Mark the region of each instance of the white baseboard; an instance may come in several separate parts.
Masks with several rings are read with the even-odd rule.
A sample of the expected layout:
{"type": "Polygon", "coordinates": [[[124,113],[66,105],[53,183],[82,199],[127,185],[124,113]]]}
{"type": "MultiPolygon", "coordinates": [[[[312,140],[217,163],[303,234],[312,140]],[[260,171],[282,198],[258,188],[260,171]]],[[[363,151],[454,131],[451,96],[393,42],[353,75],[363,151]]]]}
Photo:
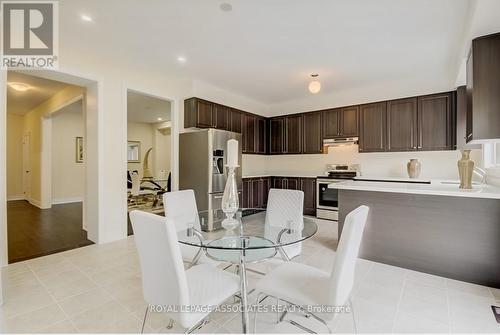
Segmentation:
{"type": "Polygon", "coordinates": [[[79,202],[83,202],[83,198],[81,197],[71,197],[69,198],[63,198],[53,199],[52,201],[52,205],[63,204],[74,203],[79,202]]]}
{"type": "Polygon", "coordinates": [[[27,199],[29,203],[36,207],[41,208],[39,209],[43,209],[43,208],[40,201],[30,198],[32,199],[27,199]]]}
{"type": "Polygon", "coordinates": [[[25,200],[25,196],[23,195],[19,195],[17,196],[9,196],[7,197],[7,201],[25,200]]]}

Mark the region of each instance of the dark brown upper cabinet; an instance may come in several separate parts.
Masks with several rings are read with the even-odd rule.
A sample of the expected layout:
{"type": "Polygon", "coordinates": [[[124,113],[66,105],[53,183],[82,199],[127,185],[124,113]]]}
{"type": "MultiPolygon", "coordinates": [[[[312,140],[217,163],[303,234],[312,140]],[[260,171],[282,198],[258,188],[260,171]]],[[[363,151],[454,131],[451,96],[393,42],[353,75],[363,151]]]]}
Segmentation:
{"type": "Polygon", "coordinates": [[[244,114],[242,118],[242,153],[255,153],[255,126],[256,120],[255,122],[256,116],[249,114],[244,114]]]}
{"type": "Polygon", "coordinates": [[[278,117],[276,118],[272,118],[269,122],[269,154],[282,154],[284,151],[284,131],[285,119],[282,117],[278,117]]]}
{"type": "Polygon", "coordinates": [[[215,127],[215,118],[213,114],[213,105],[211,102],[196,98],[192,98],[185,100],[184,104],[185,112],[185,119],[184,123],[186,128],[192,127],[207,128],[215,127]]]}
{"type": "Polygon", "coordinates": [[[225,106],[217,104],[213,104],[213,112],[212,114],[215,119],[214,122],[214,126],[216,129],[229,130],[229,108],[225,106]]]}
{"type": "Polygon", "coordinates": [[[340,132],[340,136],[345,137],[353,137],[358,136],[359,132],[359,125],[358,121],[359,115],[359,106],[352,106],[350,107],[342,108],[340,115],[340,123],[341,127],[340,132]]]}
{"type": "Polygon", "coordinates": [[[464,149],[481,149],[481,144],[475,144],[467,143],[467,135],[471,134],[469,137],[472,136],[472,132],[471,128],[469,134],[468,131],[467,126],[469,118],[469,111],[467,107],[467,90],[466,86],[461,86],[457,88],[456,99],[456,148],[461,150],[464,149]]]}
{"type": "Polygon", "coordinates": [[[360,123],[359,144],[359,152],[381,152],[386,151],[386,136],[387,132],[386,130],[387,122],[386,118],[387,114],[387,103],[384,102],[362,105],[359,108],[360,123]]]}
{"type": "Polygon", "coordinates": [[[472,41],[472,48],[467,63],[467,97],[468,103],[467,138],[467,142],[485,140],[500,139],[500,33],[484,36],[477,38],[472,41]]]}
{"type": "Polygon", "coordinates": [[[229,130],[233,132],[239,133],[243,132],[241,131],[242,121],[242,117],[243,113],[235,109],[231,109],[229,115],[229,120],[230,118],[229,125],[229,130]]]}
{"type": "Polygon", "coordinates": [[[356,137],[359,133],[359,125],[358,121],[359,117],[359,106],[351,106],[347,107],[326,110],[322,112],[323,132],[323,138],[328,139],[340,137],[356,137]]]}
{"type": "Polygon", "coordinates": [[[417,124],[417,98],[411,98],[388,101],[387,104],[387,151],[413,151],[417,150],[418,133],[417,124]]]}
{"type": "Polygon", "coordinates": [[[331,110],[326,110],[322,112],[323,132],[323,138],[334,138],[340,136],[340,121],[341,109],[329,109],[331,110]]]}
{"type": "Polygon", "coordinates": [[[303,132],[302,136],[303,140],[303,153],[308,154],[317,154],[322,153],[323,146],[322,143],[322,131],[321,116],[321,112],[313,112],[311,113],[305,113],[303,116],[303,132]]]}
{"type": "Polygon", "coordinates": [[[302,153],[302,114],[297,115],[285,116],[285,148],[284,152],[287,154],[298,154],[302,153]]]}
{"type": "Polygon", "coordinates": [[[255,141],[255,153],[258,154],[266,154],[267,150],[266,151],[267,143],[267,122],[265,118],[261,117],[256,117],[255,120],[256,124],[255,125],[255,133],[254,137],[255,141]]]}
{"type": "Polygon", "coordinates": [[[452,101],[453,97],[452,93],[445,93],[418,97],[418,141],[417,146],[418,150],[450,150],[454,149],[454,145],[452,129],[452,101]]]}

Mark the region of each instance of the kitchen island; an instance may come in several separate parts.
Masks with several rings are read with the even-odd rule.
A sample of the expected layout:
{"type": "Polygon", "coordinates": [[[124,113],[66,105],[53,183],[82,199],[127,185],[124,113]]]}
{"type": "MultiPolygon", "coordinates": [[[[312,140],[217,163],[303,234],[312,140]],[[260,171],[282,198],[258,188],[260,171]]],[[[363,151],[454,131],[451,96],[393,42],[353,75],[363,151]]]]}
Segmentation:
{"type": "Polygon", "coordinates": [[[488,185],[477,185],[470,190],[459,189],[457,183],[450,181],[433,181],[429,184],[394,182],[347,181],[333,184],[328,187],[338,189],[339,205],[339,238],[341,235],[345,216],[352,210],[360,205],[366,205],[371,208],[364,234],[360,257],[371,260],[414,270],[493,287],[500,288],[500,188],[488,185]]]}

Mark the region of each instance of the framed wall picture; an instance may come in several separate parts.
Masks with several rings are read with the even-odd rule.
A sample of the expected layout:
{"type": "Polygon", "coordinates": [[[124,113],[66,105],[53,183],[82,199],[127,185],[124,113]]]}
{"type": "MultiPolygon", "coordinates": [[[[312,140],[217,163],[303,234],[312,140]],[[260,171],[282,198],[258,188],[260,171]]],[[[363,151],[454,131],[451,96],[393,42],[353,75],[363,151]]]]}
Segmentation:
{"type": "Polygon", "coordinates": [[[140,163],[140,158],[141,152],[140,154],[141,148],[141,142],[139,141],[128,141],[127,148],[127,161],[130,163],[140,163]]]}
{"type": "Polygon", "coordinates": [[[84,146],[83,137],[76,137],[76,163],[83,163],[84,159],[84,146]]]}

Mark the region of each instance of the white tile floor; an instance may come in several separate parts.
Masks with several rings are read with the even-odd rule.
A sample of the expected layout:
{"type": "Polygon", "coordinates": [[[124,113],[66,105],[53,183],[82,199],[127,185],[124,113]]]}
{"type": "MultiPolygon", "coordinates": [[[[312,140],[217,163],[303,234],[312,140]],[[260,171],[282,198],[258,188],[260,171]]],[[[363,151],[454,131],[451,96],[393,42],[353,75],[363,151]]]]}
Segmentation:
{"type": "MultiPolygon", "coordinates": [[[[145,304],[142,297],[140,268],[133,238],[104,245],[94,245],[49,256],[7,266],[1,271],[5,288],[5,303],[0,308],[0,332],[83,333],[134,333],[140,330],[145,304]]],[[[491,304],[500,304],[500,290],[439,277],[360,259],[357,266],[353,302],[358,332],[383,333],[500,333],[500,325],[495,322],[490,308],[491,304]]],[[[319,230],[315,236],[304,243],[302,256],[296,260],[329,271],[334,258],[336,245],[336,225],[318,220],[319,230]]],[[[211,316],[211,320],[199,333],[237,333],[241,331],[240,314],[221,313],[211,316]]],[[[288,323],[275,324],[276,314],[258,314],[258,332],[297,333],[302,332],[288,323]]],[[[151,332],[180,332],[180,328],[166,329],[169,320],[163,313],[153,313],[148,317],[146,331],[151,332]]],[[[350,314],[342,314],[329,324],[335,332],[353,332],[353,322],[350,314]]],[[[326,332],[325,328],[313,320],[295,314],[290,317],[319,332],[326,332]]],[[[252,287],[259,276],[251,273],[248,286],[252,287]]],[[[265,268],[264,263],[254,267],[265,268]]],[[[255,301],[255,294],[250,298],[255,301]]]]}

